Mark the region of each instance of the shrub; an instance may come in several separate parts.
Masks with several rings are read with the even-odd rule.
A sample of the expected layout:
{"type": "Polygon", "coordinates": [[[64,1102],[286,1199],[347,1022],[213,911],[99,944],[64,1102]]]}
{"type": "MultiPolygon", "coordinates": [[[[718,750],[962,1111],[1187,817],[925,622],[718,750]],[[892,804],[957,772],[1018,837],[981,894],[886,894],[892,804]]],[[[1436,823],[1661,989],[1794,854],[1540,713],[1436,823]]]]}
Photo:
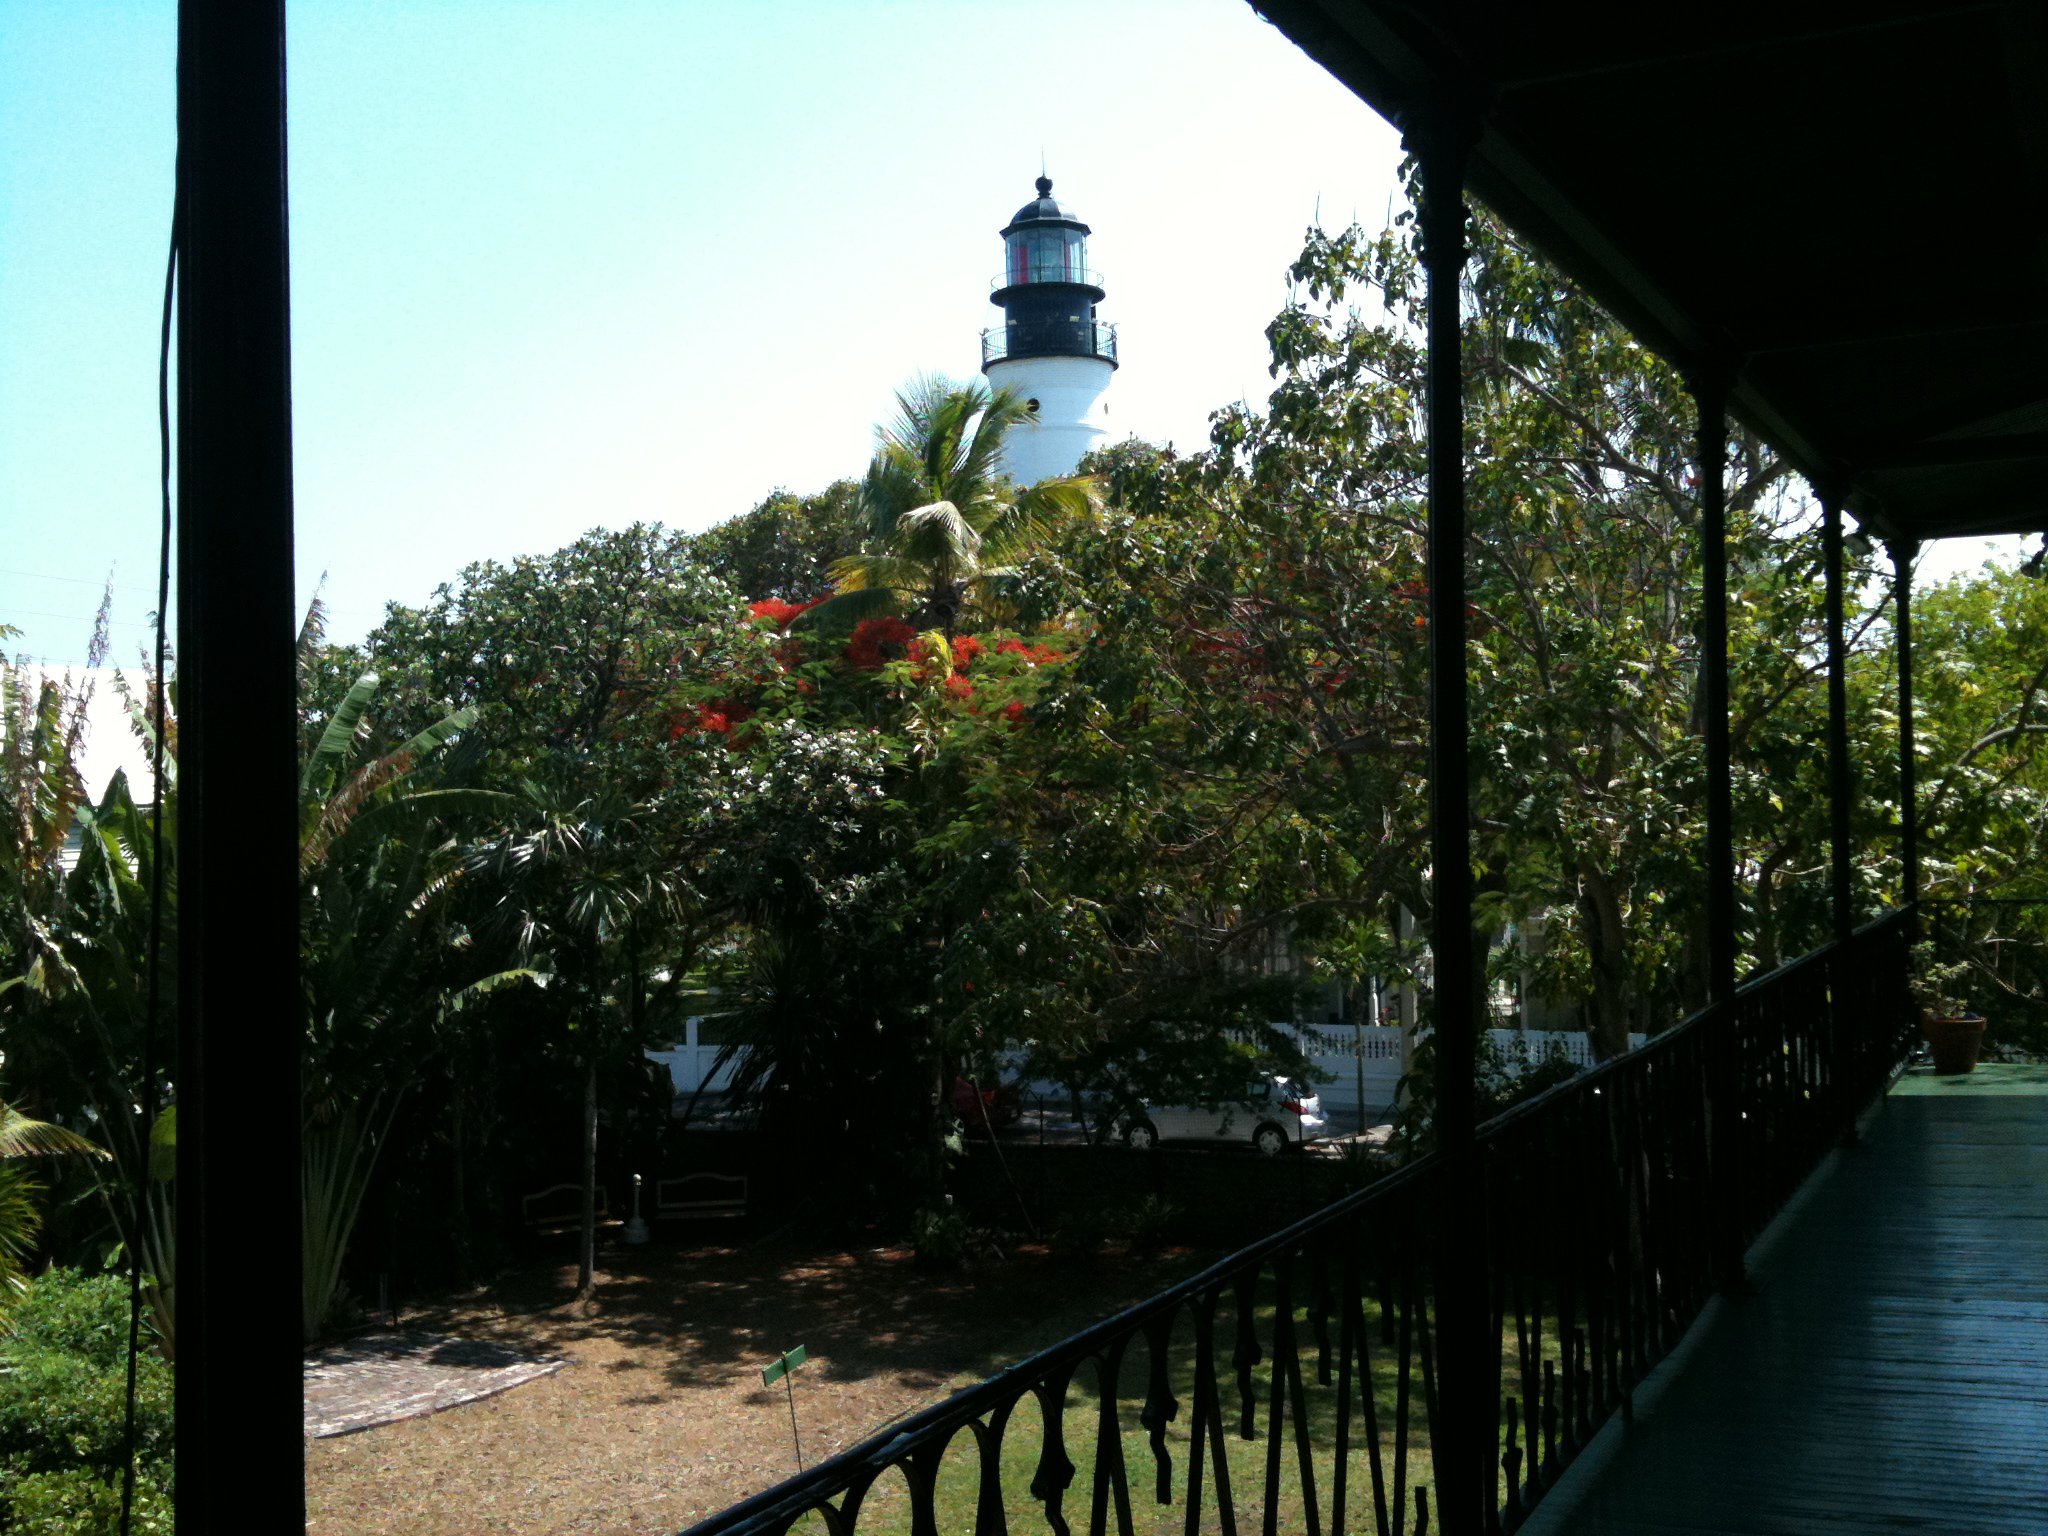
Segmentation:
{"type": "Polygon", "coordinates": [[[912,1217],[912,1235],[916,1263],[924,1267],[952,1269],[964,1261],[968,1247],[968,1230],[964,1219],[949,1207],[942,1209],[920,1207],[912,1217]]]}
{"type": "Polygon", "coordinates": [[[1135,1247],[1150,1247],[1163,1243],[1182,1212],[1179,1206],[1157,1195],[1148,1194],[1112,1207],[1102,1216],[1101,1227],[1107,1236],[1124,1241],[1135,1247]]]}
{"type": "MultiPolygon", "coordinates": [[[[0,1526],[12,1536],[110,1536],[119,1529],[121,1491],[118,1475],[110,1479],[80,1467],[64,1472],[32,1474],[11,1483],[4,1492],[4,1505],[0,1505],[0,1526]]],[[[173,1536],[173,1506],[170,1492],[151,1476],[138,1474],[130,1536],[173,1536]]]]}
{"type": "Polygon", "coordinates": [[[5,1309],[0,1349],[10,1356],[21,1352],[71,1354],[94,1366],[109,1370],[124,1362],[129,1323],[126,1278],[112,1274],[87,1277],[75,1271],[53,1270],[30,1285],[15,1304],[5,1309]]]}
{"type": "MultiPolygon", "coordinates": [[[[58,1269],[35,1279],[0,1319],[0,1532],[8,1536],[83,1536],[117,1529],[123,1464],[128,1313],[126,1284],[116,1275],[90,1277],[58,1269]]],[[[170,1531],[173,1428],[173,1368],[147,1353],[138,1361],[136,1439],[138,1469],[135,1532],[170,1531]]]]}

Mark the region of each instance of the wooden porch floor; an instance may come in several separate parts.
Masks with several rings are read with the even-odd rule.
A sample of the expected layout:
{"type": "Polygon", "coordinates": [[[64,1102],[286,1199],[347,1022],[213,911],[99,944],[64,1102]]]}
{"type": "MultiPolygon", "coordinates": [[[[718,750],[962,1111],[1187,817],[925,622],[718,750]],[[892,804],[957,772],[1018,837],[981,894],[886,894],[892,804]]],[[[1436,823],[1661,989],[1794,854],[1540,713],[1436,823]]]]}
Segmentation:
{"type": "Polygon", "coordinates": [[[1583,1498],[1560,1486],[1557,1511],[1539,1511],[1535,1527],[1599,1536],[1863,1536],[1921,1531],[1949,1536],[2048,1536],[2048,1067],[1986,1066],[1962,1079],[1910,1073],[1888,1098],[1864,1143],[1839,1157],[1752,1265],[1753,1293],[1727,1304],[1669,1384],[1622,1435],[1613,1459],[1589,1473],[1583,1498]]]}

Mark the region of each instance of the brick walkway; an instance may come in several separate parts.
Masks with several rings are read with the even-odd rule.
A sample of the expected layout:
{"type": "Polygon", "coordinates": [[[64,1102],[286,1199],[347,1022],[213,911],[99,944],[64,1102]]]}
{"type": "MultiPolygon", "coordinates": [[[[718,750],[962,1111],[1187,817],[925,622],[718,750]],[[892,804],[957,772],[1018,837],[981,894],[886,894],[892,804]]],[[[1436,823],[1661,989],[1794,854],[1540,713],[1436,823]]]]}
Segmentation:
{"type": "Polygon", "coordinates": [[[567,1363],[564,1359],[531,1355],[494,1343],[404,1332],[361,1335],[307,1357],[304,1378],[304,1433],[309,1439],[341,1435],[471,1402],[553,1374],[567,1363]]]}

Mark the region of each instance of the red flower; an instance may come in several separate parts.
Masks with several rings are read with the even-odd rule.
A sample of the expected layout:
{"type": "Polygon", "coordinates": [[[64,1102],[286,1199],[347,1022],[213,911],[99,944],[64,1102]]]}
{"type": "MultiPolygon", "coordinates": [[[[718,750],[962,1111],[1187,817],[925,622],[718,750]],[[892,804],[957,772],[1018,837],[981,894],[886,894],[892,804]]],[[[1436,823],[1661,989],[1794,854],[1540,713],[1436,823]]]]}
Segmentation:
{"type": "Polygon", "coordinates": [[[816,606],[816,602],[799,604],[793,604],[777,598],[769,598],[750,604],[750,613],[754,618],[770,620],[777,629],[786,629],[795,618],[812,607],[816,606]]]}
{"type": "Polygon", "coordinates": [[[697,720],[698,728],[716,734],[727,734],[731,728],[731,721],[726,714],[711,709],[707,706],[700,706],[697,720]]]}
{"type": "Polygon", "coordinates": [[[999,654],[1011,654],[1021,656],[1030,664],[1036,666],[1064,660],[1065,655],[1049,646],[1041,645],[1029,645],[1018,639],[1005,639],[997,643],[996,649],[999,654]]]}
{"type": "Polygon", "coordinates": [[[878,670],[886,661],[903,655],[916,635],[914,627],[899,617],[863,619],[855,628],[844,653],[845,660],[857,670],[869,671],[878,670]]]}
{"type": "Polygon", "coordinates": [[[1013,700],[1005,706],[1002,712],[1004,718],[1013,728],[1023,723],[1025,715],[1025,705],[1020,701],[1013,700]]]}
{"type": "Polygon", "coordinates": [[[981,654],[985,648],[978,639],[970,635],[961,635],[954,640],[951,647],[955,672],[965,672],[973,659],[981,654]]]}
{"type": "Polygon", "coordinates": [[[965,678],[956,674],[946,678],[946,686],[949,693],[958,698],[965,699],[971,697],[974,692],[973,685],[965,678]]]}

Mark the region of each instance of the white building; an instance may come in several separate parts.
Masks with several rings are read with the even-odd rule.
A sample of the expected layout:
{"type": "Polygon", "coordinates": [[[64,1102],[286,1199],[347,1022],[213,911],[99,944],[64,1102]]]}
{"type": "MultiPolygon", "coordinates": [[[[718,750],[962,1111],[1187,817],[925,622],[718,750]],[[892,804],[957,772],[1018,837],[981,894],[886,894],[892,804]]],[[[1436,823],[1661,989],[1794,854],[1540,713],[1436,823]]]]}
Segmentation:
{"type": "Polygon", "coordinates": [[[1005,445],[1005,469],[1021,485],[1074,472],[1082,457],[1108,434],[1106,393],[1118,363],[1115,327],[1098,321],[1094,307],[1106,297],[1098,274],[1087,266],[1086,240],[1090,228],[1052,199],[1050,179],[1042,175],[1036,181],[1037,198],[1020,209],[1001,233],[1005,243],[1005,269],[992,283],[991,302],[1003,310],[1005,321],[982,332],[982,369],[992,387],[1007,388],[1028,400],[1034,419],[1011,433],[1005,445]]]}

